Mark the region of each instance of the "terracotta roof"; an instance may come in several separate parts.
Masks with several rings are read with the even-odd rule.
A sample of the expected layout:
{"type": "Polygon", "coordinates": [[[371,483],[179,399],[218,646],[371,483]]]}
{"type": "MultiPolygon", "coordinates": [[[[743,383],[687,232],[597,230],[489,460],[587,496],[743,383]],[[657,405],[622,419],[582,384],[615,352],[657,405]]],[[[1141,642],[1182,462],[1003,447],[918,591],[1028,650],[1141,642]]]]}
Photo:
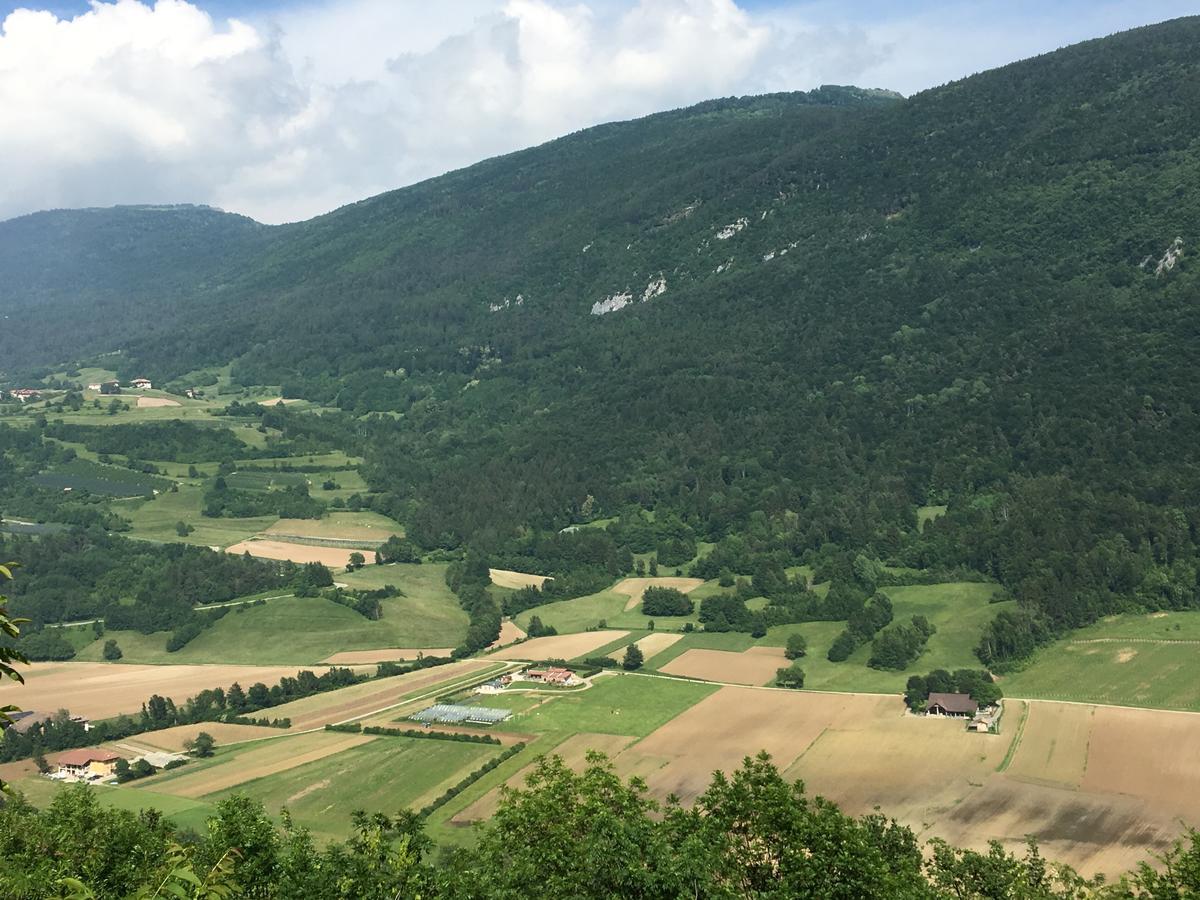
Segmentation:
{"type": "Polygon", "coordinates": [[[974,713],[978,708],[978,703],[967,694],[957,693],[934,693],[929,694],[927,708],[938,706],[950,713],[974,713]]]}
{"type": "Polygon", "coordinates": [[[117,754],[103,750],[92,748],[83,748],[64,752],[55,760],[59,766],[84,766],[91,762],[114,762],[122,757],[117,754]]]}

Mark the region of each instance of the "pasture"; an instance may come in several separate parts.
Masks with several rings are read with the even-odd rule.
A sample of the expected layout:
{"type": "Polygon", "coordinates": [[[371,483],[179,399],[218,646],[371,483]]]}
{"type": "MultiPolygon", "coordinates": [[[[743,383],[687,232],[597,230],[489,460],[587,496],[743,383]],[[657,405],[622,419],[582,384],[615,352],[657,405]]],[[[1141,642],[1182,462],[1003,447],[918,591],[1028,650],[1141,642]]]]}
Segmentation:
{"type": "MultiPolygon", "coordinates": [[[[342,652],[387,650],[386,659],[413,658],[421,648],[452,649],[466,633],[467,616],[457,603],[437,594],[407,593],[381,601],[383,618],[371,621],[350,608],[320,597],[280,597],[259,605],[237,606],[182,648],[170,654],[166,650],[167,632],[144,635],[135,632],[111,631],[79,652],[81,658],[100,659],[105,640],[116,639],[124,654],[123,661],[162,664],[202,663],[315,664],[342,652]],[[388,648],[415,648],[408,652],[396,655],[388,648]]],[[[449,655],[442,652],[425,651],[425,655],[449,655]]],[[[350,660],[338,660],[337,664],[351,664],[350,660]]]]}
{"type": "MultiPolygon", "coordinates": [[[[262,533],[263,537],[276,539],[289,538],[304,539],[308,538],[353,541],[361,542],[361,546],[373,548],[383,543],[392,535],[404,536],[404,529],[397,522],[380,514],[365,510],[356,512],[331,510],[322,519],[280,519],[262,533]]],[[[317,483],[324,478],[318,474],[306,476],[317,483]]],[[[315,490],[314,496],[324,497],[325,491],[315,490]]],[[[340,479],[345,473],[336,473],[335,478],[340,479]]]]}
{"type": "Polygon", "coordinates": [[[221,549],[246,540],[275,523],[278,517],[268,516],[242,519],[205,517],[201,514],[203,506],[203,488],[196,484],[182,483],[177,492],[164,492],[150,500],[136,500],[114,504],[114,510],[131,521],[130,537],[161,542],[181,542],[213,547],[221,549]],[[177,523],[181,521],[195,529],[192,533],[181,537],[176,530],[177,523]]]}

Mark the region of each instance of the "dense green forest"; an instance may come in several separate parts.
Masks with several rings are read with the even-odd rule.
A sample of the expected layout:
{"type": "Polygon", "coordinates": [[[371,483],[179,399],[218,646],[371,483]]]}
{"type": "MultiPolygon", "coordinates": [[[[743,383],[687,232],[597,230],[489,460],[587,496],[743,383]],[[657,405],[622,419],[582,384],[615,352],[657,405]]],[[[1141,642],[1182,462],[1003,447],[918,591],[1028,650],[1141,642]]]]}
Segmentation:
{"type": "MultiPolygon", "coordinates": [[[[495,559],[525,552],[528,534],[644,509],[680,524],[658,542],[744,542],[752,562],[822,560],[831,548],[902,566],[969,571],[1000,581],[1021,606],[1001,616],[980,645],[981,661],[1000,670],[1054,635],[1113,611],[1199,606],[1196,536],[1200,520],[1194,312],[1200,155],[1200,20],[1184,19],[1089,42],[905,98],[850,88],[725,100],[586,131],[289,226],[269,228],[200,208],[54,212],[0,223],[1,310],[13,321],[0,340],[11,378],[31,380],[100,349],[120,372],[186,385],[201,367],[230,363],[238,383],[271,385],[340,411],[228,410],[284,423],[296,439],[336,440],[366,457],[367,504],[404,522],[410,539],[425,549],[471,547],[495,559]],[[59,322],[100,302],[121,333],[61,329],[59,322]],[[947,514],[919,530],[917,509],[946,504],[947,514]],[[58,272],[62,245],[91,249],[58,272]]],[[[894,659],[912,644],[895,625],[884,641],[894,659]]],[[[859,605],[872,586],[857,583],[859,605]]]]}

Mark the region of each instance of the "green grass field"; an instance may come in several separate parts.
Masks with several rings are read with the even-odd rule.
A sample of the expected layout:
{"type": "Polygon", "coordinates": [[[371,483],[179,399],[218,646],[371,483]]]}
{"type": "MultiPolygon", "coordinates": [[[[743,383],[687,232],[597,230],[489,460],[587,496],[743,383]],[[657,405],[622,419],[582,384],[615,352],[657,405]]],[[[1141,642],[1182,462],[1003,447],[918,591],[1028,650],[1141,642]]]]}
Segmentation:
{"type": "Polygon", "coordinates": [[[883,589],[893,601],[894,623],[906,622],[914,615],[925,615],[938,630],[930,639],[925,652],[905,670],[900,672],[882,671],[869,668],[870,644],[860,647],[846,660],[840,663],[829,662],[825,654],[844,627],[845,622],[819,622],[782,626],[770,629],[763,644],[783,647],[789,634],[798,631],[808,639],[808,654],[800,663],[806,674],[805,688],[817,690],[880,692],[902,692],[909,675],[934,669],[981,668],[974,653],[983,627],[1002,609],[1011,608],[1013,602],[989,603],[999,589],[996,585],[964,582],[919,586],[891,587],[883,589]]]}
{"type": "Polygon", "coordinates": [[[606,627],[639,630],[648,630],[650,621],[654,621],[657,628],[664,630],[678,630],[688,621],[698,626],[699,603],[705,598],[726,591],[713,580],[698,587],[687,595],[696,603],[692,615],[651,617],[644,614],[639,606],[625,612],[629,597],[611,590],[607,590],[575,599],[554,602],[522,612],[515,619],[522,628],[527,628],[530,618],[535,615],[539,616],[544,624],[556,628],[560,634],[583,631],[596,626],[603,619],[606,627]]]}
{"type": "Polygon", "coordinates": [[[364,745],[272,775],[263,777],[205,797],[212,802],[236,794],[259,800],[273,816],[285,806],[298,824],[308,827],[318,839],[344,839],[348,833],[351,813],[360,809],[370,812],[394,813],[408,807],[419,807],[502,751],[494,745],[423,739],[380,737],[364,745]]]}
{"type": "Polygon", "coordinates": [[[713,693],[717,687],[701,683],[636,677],[615,674],[602,676],[591,689],[573,694],[561,694],[543,706],[515,716],[504,725],[516,730],[546,733],[573,734],[583,732],[645,736],[691,706],[713,693]]]}
{"type": "Polygon", "coordinates": [[[918,525],[919,529],[923,529],[927,523],[945,514],[947,510],[947,506],[943,505],[930,505],[919,507],[917,511],[918,525]]]}
{"type": "Polygon", "coordinates": [[[130,520],[132,527],[127,537],[162,542],[180,542],[224,548],[243,541],[274,524],[278,520],[276,516],[239,519],[225,518],[209,518],[201,515],[203,488],[197,484],[183,484],[177,492],[162,493],[150,500],[127,501],[113,504],[114,511],[130,520]],[[184,538],[176,533],[176,524],[181,521],[192,526],[195,530],[184,538]]]}
{"type": "Polygon", "coordinates": [[[144,636],[135,632],[111,631],[79,651],[78,660],[101,660],[104,641],[116,639],[127,663],[168,664],[222,663],[233,664],[313,664],[342,650],[385,648],[442,648],[455,646],[466,633],[467,617],[443,583],[441,590],[425,590],[425,586],[436,578],[411,578],[406,571],[423,567],[390,566],[393,580],[408,596],[384,599],[382,620],[372,621],[339,604],[320,598],[288,598],[273,600],[258,606],[236,607],[178,652],[166,653],[166,631],[144,636]]]}
{"type": "MultiPolygon", "coordinates": [[[[107,785],[97,785],[88,787],[105,806],[137,812],[146,809],[156,809],[177,826],[203,833],[206,820],[214,811],[213,806],[207,802],[157,793],[150,790],[132,790],[127,788],[107,785]]],[[[57,793],[64,789],[63,785],[41,778],[27,778],[14,781],[14,786],[35,806],[43,807],[49,804],[57,793]]]]}
{"type": "Polygon", "coordinates": [[[1110,616],[1041,650],[1027,667],[1002,679],[1005,695],[1037,699],[1065,700],[1200,711],[1200,681],[1196,677],[1195,665],[1200,645],[1187,641],[1200,641],[1200,611],[1110,616]]]}

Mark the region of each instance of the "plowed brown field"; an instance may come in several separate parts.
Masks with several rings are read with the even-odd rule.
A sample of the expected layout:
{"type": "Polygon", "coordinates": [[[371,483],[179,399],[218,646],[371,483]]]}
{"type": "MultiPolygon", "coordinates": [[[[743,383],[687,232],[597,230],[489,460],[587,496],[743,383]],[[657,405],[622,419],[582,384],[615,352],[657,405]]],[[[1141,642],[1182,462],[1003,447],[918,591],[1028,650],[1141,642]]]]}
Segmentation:
{"type": "Polygon", "coordinates": [[[502,649],[489,655],[490,659],[534,660],[553,659],[568,659],[586,654],[597,648],[629,635],[627,631],[605,630],[537,638],[502,649]]]}
{"type": "Polygon", "coordinates": [[[13,702],[22,709],[52,711],[67,707],[72,713],[94,718],[102,718],[139,711],[142,703],[155,693],[180,702],[202,690],[216,687],[227,688],[236,681],[246,686],[260,681],[271,686],[282,677],[295,675],[302,666],[269,667],[226,665],[145,665],[75,662],[35,663],[22,669],[26,682],[24,686],[6,680],[0,686],[0,706],[13,702]]]}
{"type": "Polygon", "coordinates": [[[690,649],[660,668],[664,673],[719,682],[749,685],[765,685],[774,679],[778,669],[788,664],[782,648],[766,647],[755,647],[742,652],[702,649],[690,649]]]}

